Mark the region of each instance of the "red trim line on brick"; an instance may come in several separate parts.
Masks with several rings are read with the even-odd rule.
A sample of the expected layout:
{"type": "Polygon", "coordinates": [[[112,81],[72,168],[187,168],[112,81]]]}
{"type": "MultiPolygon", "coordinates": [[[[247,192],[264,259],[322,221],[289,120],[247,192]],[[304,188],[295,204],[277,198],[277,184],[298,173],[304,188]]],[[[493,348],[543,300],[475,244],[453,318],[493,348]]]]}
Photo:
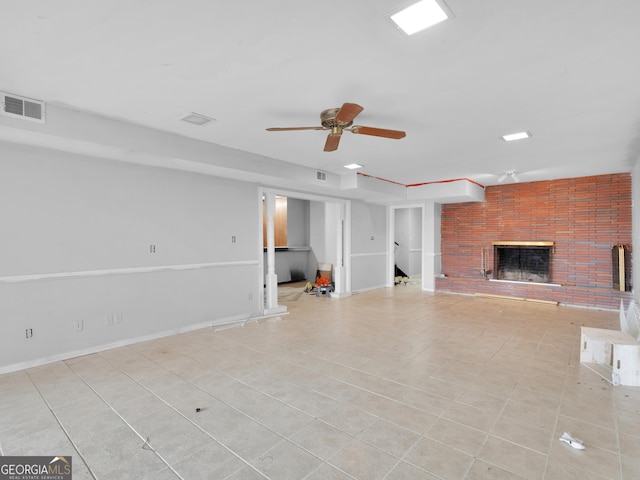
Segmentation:
{"type": "Polygon", "coordinates": [[[467,181],[476,185],[484,189],[485,189],[485,186],[479,183],[468,178],[455,178],[457,179],[452,179],[436,181],[418,183],[414,184],[409,184],[405,186],[409,187],[413,187],[426,185],[431,184],[443,183],[447,183],[459,181],[467,181]]]}

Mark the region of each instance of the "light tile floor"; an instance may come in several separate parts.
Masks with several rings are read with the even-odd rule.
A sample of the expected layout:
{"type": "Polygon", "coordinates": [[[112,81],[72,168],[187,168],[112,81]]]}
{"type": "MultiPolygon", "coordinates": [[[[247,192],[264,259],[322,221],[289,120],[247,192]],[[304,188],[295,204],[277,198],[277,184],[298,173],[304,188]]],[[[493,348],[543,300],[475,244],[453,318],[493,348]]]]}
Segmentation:
{"type": "Polygon", "coordinates": [[[203,329],[0,376],[0,442],[5,455],[72,455],[75,479],[309,479],[494,479],[640,479],[640,388],[613,387],[579,363],[580,325],[615,329],[618,313],[506,300],[421,292],[415,287],[402,285],[338,300],[306,295],[288,303],[289,314],[228,330],[203,329]],[[565,430],[585,440],[586,450],[578,451],[557,440],[565,430]]]}

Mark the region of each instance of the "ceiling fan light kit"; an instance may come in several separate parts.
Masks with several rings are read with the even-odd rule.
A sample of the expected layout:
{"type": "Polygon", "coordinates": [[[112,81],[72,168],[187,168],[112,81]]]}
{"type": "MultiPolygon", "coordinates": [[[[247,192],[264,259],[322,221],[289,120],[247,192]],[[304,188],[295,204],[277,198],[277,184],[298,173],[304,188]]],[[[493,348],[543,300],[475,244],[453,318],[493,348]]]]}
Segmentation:
{"type": "Polygon", "coordinates": [[[359,105],[352,103],[345,103],[339,108],[332,108],[322,111],[320,115],[321,122],[321,126],[309,127],[274,127],[265,129],[269,131],[317,130],[330,130],[325,143],[324,151],[328,152],[337,150],[341,137],[343,131],[349,131],[352,133],[394,139],[401,139],[407,135],[404,131],[393,130],[362,126],[358,125],[352,126],[354,118],[361,113],[364,109],[359,105]]]}
{"type": "Polygon", "coordinates": [[[503,183],[506,179],[510,178],[514,183],[519,183],[520,179],[517,174],[513,171],[509,171],[502,174],[498,179],[498,183],[503,183]]]}

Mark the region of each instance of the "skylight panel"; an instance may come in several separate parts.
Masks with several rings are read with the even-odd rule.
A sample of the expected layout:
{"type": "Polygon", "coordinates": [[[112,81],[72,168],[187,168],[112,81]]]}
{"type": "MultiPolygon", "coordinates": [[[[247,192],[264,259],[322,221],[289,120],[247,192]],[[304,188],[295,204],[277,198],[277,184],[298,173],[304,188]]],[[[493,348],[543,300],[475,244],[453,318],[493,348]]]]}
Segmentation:
{"type": "Polygon", "coordinates": [[[529,138],[532,137],[530,133],[526,131],[522,132],[521,132],[505,135],[501,138],[507,142],[529,138]]]}
{"type": "Polygon", "coordinates": [[[391,20],[403,31],[408,35],[412,35],[427,28],[443,21],[449,18],[447,14],[436,0],[422,0],[402,10],[395,14],[391,15],[391,20]]]}

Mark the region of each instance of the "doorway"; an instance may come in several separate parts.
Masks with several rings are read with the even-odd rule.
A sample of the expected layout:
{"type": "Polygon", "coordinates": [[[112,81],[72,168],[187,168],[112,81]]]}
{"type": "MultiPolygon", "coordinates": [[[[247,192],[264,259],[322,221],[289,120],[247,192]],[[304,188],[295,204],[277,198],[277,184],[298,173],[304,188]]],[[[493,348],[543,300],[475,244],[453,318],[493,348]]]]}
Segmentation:
{"type": "Polygon", "coordinates": [[[332,263],[334,290],[332,297],[348,296],[350,287],[350,233],[348,227],[350,220],[350,201],[333,199],[315,195],[263,188],[260,193],[260,209],[261,283],[265,285],[266,310],[277,310],[278,284],[303,278],[314,283],[318,263],[332,263]],[[279,198],[280,216],[285,215],[285,220],[281,218],[279,224],[286,224],[287,245],[275,245],[275,236],[276,198],[279,198]],[[270,230],[273,237],[274,245],[269,245],[270,230]],[[286,198],[287,209],[281,208],[284,203],[286,198]],[[274,202],[269,212],[269,201],[274,202]]]}
{"type": "Polygon", "coordinates": [[[406,207],[398,207],[393,209],[394,214],[393,227],[393,272],[394,284],[402,283],[405,284],[409,281],[415,283],[416,279],[421,279],[423,266],[422,257],[423,246],[422,231],[422,222],[423,210],[422,206],[410,206],[406,207]]]}

